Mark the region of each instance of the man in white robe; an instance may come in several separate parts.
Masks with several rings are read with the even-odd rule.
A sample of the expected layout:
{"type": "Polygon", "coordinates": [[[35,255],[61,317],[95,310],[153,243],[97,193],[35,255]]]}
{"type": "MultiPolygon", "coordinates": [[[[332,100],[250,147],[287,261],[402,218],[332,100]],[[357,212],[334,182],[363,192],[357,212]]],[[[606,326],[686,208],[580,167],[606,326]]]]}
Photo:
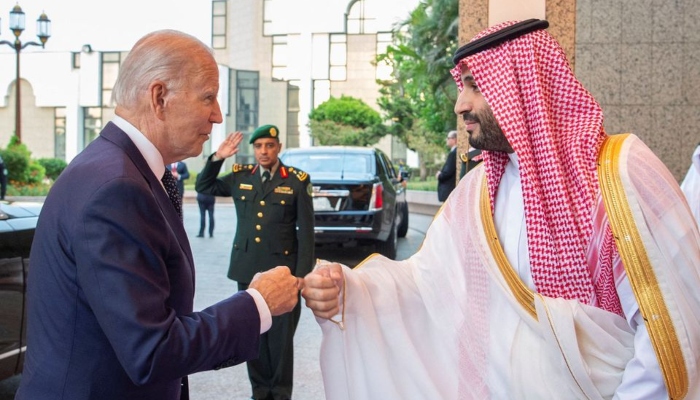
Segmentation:
{"type": "Polygon", "coordinates": [[[699,398],[698,362],[700,355],[700,235],[676,181],[654,154],[635,135],[606,135],[600,106],[573,76],[561,48],[546,31],[547,21],[506,22],[483,32],[456,53],[453,74],[461,91],[454,111],[464,119],[471,146],[483,150],[484,163],[465,176],[435,218],[418,253],[402,262],[374,255],[354,269],[326,262],[305,278],[304,297],[323,329],[321,362],[327,399],[616,399],[699,398]]]}
{"type": "Polygon", "coordinates": [[[691,165],[680,186],[686,198],[697,223],[700,224],[700,145],[698,145],[695,150],[691,158],[691,165]]]}

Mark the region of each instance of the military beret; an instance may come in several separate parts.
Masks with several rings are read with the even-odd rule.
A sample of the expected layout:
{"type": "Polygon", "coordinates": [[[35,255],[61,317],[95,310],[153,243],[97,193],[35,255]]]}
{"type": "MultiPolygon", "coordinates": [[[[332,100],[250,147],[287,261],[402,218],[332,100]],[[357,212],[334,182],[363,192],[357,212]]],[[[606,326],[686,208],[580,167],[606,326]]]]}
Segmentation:
{"type": "Polygon", "coordinates": [[[536,19],[529,19],[514,24],[480,38],[472,41],[461,47],[455,53],[453,59],[455,66],[464,58],[482,51],[499,45],[502,43],[516,38],[537,30],[546,29],[549,25],[548,21],[536,19]]]}
{"type": "Polygon", "coordinates": [[[273,138],[279,140],[279,129],[274,125],[267,124],[269,125],[264,125],[259,127],[255,130],[251,136],[249,143],[251,144],[255,142],[258,138],[273,138]]]}

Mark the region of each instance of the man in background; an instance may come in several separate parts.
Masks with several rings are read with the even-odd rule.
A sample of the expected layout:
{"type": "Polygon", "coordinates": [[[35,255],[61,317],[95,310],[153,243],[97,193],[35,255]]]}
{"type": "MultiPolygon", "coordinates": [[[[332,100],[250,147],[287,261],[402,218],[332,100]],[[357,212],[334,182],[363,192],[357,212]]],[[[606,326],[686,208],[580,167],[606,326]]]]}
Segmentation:
{"type": "Polygon", "coordinates": [[[3,159],[1,155],[0,156],[0,200],[4,200],[5,198],[7,186],[7,172],[8,172],[3,159]]]}
{"type": "Polygon", "coordinates": [[[169,164],[168,168],[169,168],[176,182],[179,195],[182,202],[185,190],[184,183],[185,180],[189,179],[190,175],[186,163],[182,161],[178,161],[169,164]]]}
{"type": "Polygon", "coordinates": [[[219,87],[218,68],[210,48],[192,36],[171,29],[150,33],[139,40],[125,58],[114,87],[115,117],[85,149],[73,159],[51,188],[39,217],[32,248],[27,295],[28,317],[26,362],[16,400],[68,399],[77,400],[188,399],[187,374],[231,366],[257,357],[260,337],[271,326],[271,317],[289,312],[298,304],[298,281],[284,266],[254,277],[247,292],[238,292],[201,311],[193,312],[195,273],[193,257],[181,217],[181,205],[171,171],[165,165],[200,154],[214,124],[223,122],[217,98],[219,87]]]}
{"type": "MultiPolygon", "coordinates": [[[[253,147],[257,164],[234,164],[231,173],[217,179],[224,160],[237,152],[242,136],[240,132],[230,134],[210,157],[197,179],[196,188],[197,192],[219,196],[232,196],[236,207],[237,225],[232,251],[228,277],[238,282],[239,290],[246,290],[256,273],[281,265],[288,266],[296,277],[302,277],[311,271],[314,261],[314,217],[311,193],[312,188],[308,174],[294,167],[285,165],[277,158],[283,147],[279,140],[280,131],[275,125],[264,125],[254,130],[249,142],[253,147]]],[[[298,304],[290,314],[273,318],[272,328],[262,336],[260,346],[260,358],[247,362],[248,372],[252,387],[252,399],[291,400],[293,385],[293,338],[300,316],[301,308],[298,304]]]]}
{"type": "Polygon", "coordinates": [[[457,132],[456,130],[452,130],[447,135],[446,140],[446,144],[450,149],[445,162],[441,170],[436,173],[436,178],[438,181],[438,186],[437,190],[438,194],[438,200],[444,202],[456,186],[456,170],[457,132]]]}

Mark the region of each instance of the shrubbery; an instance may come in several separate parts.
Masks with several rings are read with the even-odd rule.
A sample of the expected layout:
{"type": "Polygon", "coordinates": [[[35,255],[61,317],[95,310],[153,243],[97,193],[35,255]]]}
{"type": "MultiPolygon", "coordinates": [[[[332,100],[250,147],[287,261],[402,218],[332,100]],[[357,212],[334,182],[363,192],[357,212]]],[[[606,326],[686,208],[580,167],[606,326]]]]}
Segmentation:
{"type": "Polygon", "coordinates": [[[53,181],[55,181],[62,172],[67,166],[67,164],[64,160],[56,158],[42,158],[37,160],[38,163],[42,165],[45,169],[45,176],[53,181]]]}
{"type": "Polygon", "coordinates": [[[53,158],[32,159],[30,150],[23,144],[18,142],[16,136],[13,135],[6,149],[0,149],[0,154],[4,160],[5,166],[8,171],[8,195],[13,196],[38,196],[45,195],[50,187],[50,183],[55,180],[66,167],[67,165],[64,160],[53,158]],[[50,182],[46,182],[47,178],[50,182]]]}

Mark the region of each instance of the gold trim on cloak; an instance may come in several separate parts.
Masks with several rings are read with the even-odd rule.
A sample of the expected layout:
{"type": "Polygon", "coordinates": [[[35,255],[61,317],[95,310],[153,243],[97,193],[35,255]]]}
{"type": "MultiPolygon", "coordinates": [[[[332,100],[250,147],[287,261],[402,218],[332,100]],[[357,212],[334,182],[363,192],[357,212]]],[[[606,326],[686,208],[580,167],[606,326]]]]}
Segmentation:
{"type": "MultiPolygon", "coordinates": [[[[683,354],[678,338],[653,269],[631,211],[619,173],[619,154],[623,143],[629,134],[608,136],[599,152],[598,167],[598,175],[601,192],[616,244],[633,291],[643,317],[664,378],[670,399],[683,399],[688,391],[688,376],[683,354]]],[[[480,211],[482,223],[488,239],[488,244],[500,270],[517,301],[533,318],[537,319],[534,303],[534,292],[525,285],[509,263],[498,238],[492,216],[485,176],[482,183],[480,199],[480,211]]]]}
{"type": "Polygon", "coordinates": [[[643,317],[664,378],[670,399],[683,399],[688,391],[688,378],[682,350],[661,290],[638,229],[628,202],[624,187],[619,175],[619,153],[628,134],[608,136],[601,149],[598,162],[598,172],[603,198],[615,241],[631,286],[643,317]]]}
{"type": "Polygon", "coordinates": [[[537,321],[537,316],[534,303],[534,292],[524,284],[508,261],[502,246],[499,241],[492,216],[489,196],[487,188],[487,183],[485,175],[481,185],[480,206],[480,210],[481,218],[485,233],[488,239],[488,243],[495,260],[511,291],[523,308],[537,321]]]}

